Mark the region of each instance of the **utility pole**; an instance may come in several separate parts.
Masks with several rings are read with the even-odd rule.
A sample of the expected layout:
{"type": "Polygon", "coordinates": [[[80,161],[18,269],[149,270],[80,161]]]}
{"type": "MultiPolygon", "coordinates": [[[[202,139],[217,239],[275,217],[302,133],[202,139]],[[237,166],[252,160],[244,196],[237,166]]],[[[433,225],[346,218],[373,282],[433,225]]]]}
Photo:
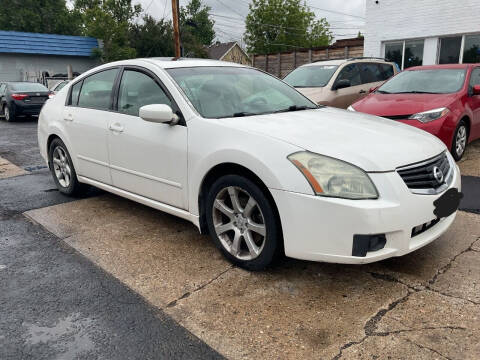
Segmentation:
{"type": "Polygon", "coordinates": [[[174,37],[175,53],[175,57],[177,58],[181,57],[180,39],[179,26],[179,7],[178,0],[172,0],[172,11],[173,23],[174,37]]]}

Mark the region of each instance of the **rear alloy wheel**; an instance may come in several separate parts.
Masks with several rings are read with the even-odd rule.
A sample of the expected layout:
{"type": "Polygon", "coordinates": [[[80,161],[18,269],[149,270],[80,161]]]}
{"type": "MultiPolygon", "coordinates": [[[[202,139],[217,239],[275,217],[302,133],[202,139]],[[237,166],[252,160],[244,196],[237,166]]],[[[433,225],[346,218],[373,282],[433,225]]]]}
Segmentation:
{"type": "Polygon", "coordinates": [[[461,120],[456,129],[453,140],[452,145],[452,149],[451,153],[456,161],[460,160],[463,156],[465,152],[466,147],[468,138],[468,132],[467,127],[464,120],[461,120]]]}
{"type": "Polygon", "coordinates": [[[84,185],[78,182],[75,170],[70,156],[64,143],[60,139],[56,138],[52,142],[49,149],[49,162],[54,180],[59,191],[67,195],[77,195],[83,192],[84,188],[84,185]]]}
{"type": "Polygon", "coordinates": [[[210,233],[216,244],[230,261],[249,270],[261,270],[268,266],[276,256],[278,248],[278,222],[270,202],[256,184],[245,178],[235,175],[229,175],[221,178],[214,183],[208,195],[207,202],[207,221],[210,233]]]}
{"type": "Polygon", "coordinates": [[[3,109],[4,116],[6,121],[8,122],[13,120],[13,118],[9,108],[8,105],[5,105],[3,109]]]}

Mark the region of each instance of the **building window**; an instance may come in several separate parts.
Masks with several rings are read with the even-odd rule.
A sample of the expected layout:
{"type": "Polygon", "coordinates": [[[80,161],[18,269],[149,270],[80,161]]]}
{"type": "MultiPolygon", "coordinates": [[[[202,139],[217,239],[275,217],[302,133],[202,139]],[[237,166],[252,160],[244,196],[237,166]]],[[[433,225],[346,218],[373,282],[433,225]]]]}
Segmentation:
{"type": "Polygon", "coordinates": [[[389,43],[385,44],[385,58],[387,61],[396,63],[399,67],[400,68],[402,67],[403,49],[403,42],[398,42],[400,43],[389,43]]]}
{"type": "Polygon", "coordinates": [[[438,62],[440,64],[458,64],[460,61],[460,53],[462,41],[462,35],[457,37],[446,37],[440,39],[440,50],[438,62]]]}
{"type": "Polygon", "coordinates": [[[464,40],[463,63],[476,63],[480,62],[480,35],[467,35],[464,40]]]}
{"type": "Polygon", "coordinates": [[[412,40],[385,44],[385,60],[397,63],[402,70],[410,67],[423,65],[424,39],[420,40],[412,40]]]}

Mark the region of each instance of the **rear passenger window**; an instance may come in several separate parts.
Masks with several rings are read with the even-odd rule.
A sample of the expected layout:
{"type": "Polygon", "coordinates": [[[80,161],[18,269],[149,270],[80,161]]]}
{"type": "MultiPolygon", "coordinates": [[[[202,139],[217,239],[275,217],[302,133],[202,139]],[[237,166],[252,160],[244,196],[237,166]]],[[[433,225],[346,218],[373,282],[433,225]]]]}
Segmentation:
{"type": "Polygon", "coordinates": [[[376,63],[360,63],[359,65],[361,72],[362,83],[367,84],[365,83],[370,83],[384,81],[390,78],[393,74],[393,67],[392,65],[376,63]]]}
{"type": "Polygon", "coordinates": [[[78,101],[78,106],[83,107],[102,110],[106,110],[110,109],[112,91],[114,83],[118,70],[116,69],[112,69],[97,73],[88,77],[83,80],[83,85],[81,89],[78,101]]]}
{"type": "Polygon", "coordinates": [[[361,79],[359,67],[355,64],[348,64],[342,69],[337,78],[336,81],[337,82],[341,80],[349,80],[352,86],[362,85],[360,84],[362,83],[361,79]]]}
{"type": "Polygon", "coordinates": [[[394,75],[394,70],[393,65],[387,64],[378,64],[378,65],[380,69],[380,75],[381,81],[383,81],[387,80],[394,75]]]}
{"type": "Polygon", "coordinates": [[[70,98],[69,105],[77,106],[78,102],[78,98],[81,87],[83,83],[83,81],[80,81],[72,86],[72,88],[70,98]]]}

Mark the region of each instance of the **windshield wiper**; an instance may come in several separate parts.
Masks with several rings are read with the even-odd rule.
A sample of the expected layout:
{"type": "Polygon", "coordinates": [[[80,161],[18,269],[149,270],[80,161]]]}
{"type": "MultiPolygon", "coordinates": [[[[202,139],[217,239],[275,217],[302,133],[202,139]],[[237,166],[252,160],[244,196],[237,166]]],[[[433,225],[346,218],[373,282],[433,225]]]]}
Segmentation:
{"type": "Polygon", "coordinates": [[[420,91],[405,91],[403,92],[397,92],[394,94],[406,94],[410,93],[415,94],[436,94],[432,92],[420,91]]]}
{"type": "Polygon", "coordinates": [[[316,109],[319,107],[313,107],[302,105],[304,106],[291,105],[293,106],[288,107],[288,108],[275,111],[272,113],[278,113],[294,111],[308,110],[312,109],[316,109]]]}
{"type": "Polygon", "coordinates": [[[257,114],[249,112],[238,112],[233,114],[233,117],[241,117],[257,115],[257,114]]]}
{"type": "Polygon", "coordinates": [[[387,91],[381,90],[376,90],[375,92],[383,94],[392,94],[392,93],[387,91]]]}

